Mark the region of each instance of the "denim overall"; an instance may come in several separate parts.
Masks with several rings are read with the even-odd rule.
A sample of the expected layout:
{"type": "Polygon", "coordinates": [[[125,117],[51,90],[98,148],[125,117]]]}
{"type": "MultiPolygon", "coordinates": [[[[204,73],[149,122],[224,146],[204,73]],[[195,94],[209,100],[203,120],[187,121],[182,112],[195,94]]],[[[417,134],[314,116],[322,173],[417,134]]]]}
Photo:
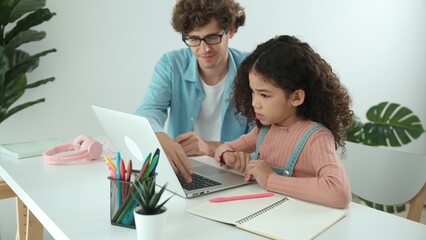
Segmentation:
{"type": "MultiPolygon", "coordinates": [[[[324,128],[324,126],[320,124],[316,124],[318,125],[313,126],[305,132],[301,139],[296,146],[289,159],[285,167],[286,168],[280,168],[272,166],[272,169],[278,174],[282,176],[287,176],[292,177],[293,175],[293,171],[294,167],[303,148],[311,134],[315,132],[315,131],[319,129],[324,128]]],[[[261,143],[267,132],[269,130],[270,126],[263,126],[260,132],[256,145],[256,149],[255,156],[256,156],[258,160],[260,156],[259,151],[261,143]]]]}

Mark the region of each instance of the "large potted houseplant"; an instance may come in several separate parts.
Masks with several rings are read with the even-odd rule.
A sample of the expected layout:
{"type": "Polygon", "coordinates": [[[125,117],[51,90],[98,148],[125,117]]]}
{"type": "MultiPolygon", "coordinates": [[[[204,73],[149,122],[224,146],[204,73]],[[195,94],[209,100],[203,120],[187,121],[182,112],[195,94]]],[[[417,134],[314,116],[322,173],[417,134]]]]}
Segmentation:
{"type": "Polygon", "coordinates": [[[46,50],[32,55],[19,48],[24,44],[45,39],[46,33],[42,31],[32,30],[33,27],[51,19],[56,14],[51,12],[48,8],[44,8],[46,0],[0,0],[0,123],[12,115],[26,108],[38,103],[45,102],[44,98],[24,103],[14,106],[12,105],[24,94],[27,89],[34,88],[49,82],[54,81],[54,77],[50,77],[45,79],[34,81],[29,81],[26,74],[38,67],[40,58],[57,50],[53,49],[46,50]]]}
{"type": "Polygon", "coordinates": [[[167,217],[167,209],[164,205],[172,196],[161,202],[160,201],[162,195],[166,188],[165,184],[157,193],[156,186],[155,175],[143,180],[136,180],[134,183],[134,189],[136,190],[136,194],[132,193],[133,198],[137,201],[138,205],[134,210],[135,226],[137,231],[138,239],[141,240],[153,240],[162,239],[164,235],[164,227],[166,223],[167,217]]]}
{"type": "MultiPolygon", "coordinates": [[[[373,146],[399,147],[400,146],[405,145],[418,138],[424,133],[424,129],[419,118],[408,108],[396,103],[383,102],[373,106],[367,111],[366,116],[369,122],[363,123],[355,115],[352,124],[346,131],[346,140],[352,142],[373,146]]],[[[363,201],[369,206],[390,213],[401,212],[406,209],[406,205],[396,206],[386,206],[361,199],[363,201]]]]}

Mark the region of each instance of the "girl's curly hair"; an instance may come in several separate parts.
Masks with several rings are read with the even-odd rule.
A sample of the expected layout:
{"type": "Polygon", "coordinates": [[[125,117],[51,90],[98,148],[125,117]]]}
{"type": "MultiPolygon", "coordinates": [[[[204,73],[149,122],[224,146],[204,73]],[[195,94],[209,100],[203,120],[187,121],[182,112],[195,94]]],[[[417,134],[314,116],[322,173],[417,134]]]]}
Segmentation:
{"type": "Polygon", "coordinates": [[[236,32],[239,27],[244,25],[245,19],[245,13],[243,8],[233,0],[178,0],[173,11],[171,23],[176,32],[184,34],[189,32],[196,28],[206,26],[212,18],[215,18],[218,22],[221,28],[230,30],[228,29],[234,28],[236,32]]]}
{"type": "Polygon", "coordinates": [[[260,121],[256,120],[254,110],[252,106],[252,91],[249,86],[249,72],[254,71],[275,86],[283,89],[287,96],[296,90],[301,89],[305,91],[305,100],[296,110],[298,116],[320,123],[327,127],[332,133],[335,139],[336,147],[340,146],[344,147],[344,139],[345,129],[351,124],[353,112],[350,110],[351,98],[347,90],[340,82],[339,78],[332,70],[331,66],[323,59],[307,44],[292,36],[282,35],[271,39],[259,45],[241,64],[238,69],[233,85],[233,96],[232,100],[235,105],[237,110],[237,114],[245,116],[249,122],[256,121],[257,126],[262,127],[260,121]]]}

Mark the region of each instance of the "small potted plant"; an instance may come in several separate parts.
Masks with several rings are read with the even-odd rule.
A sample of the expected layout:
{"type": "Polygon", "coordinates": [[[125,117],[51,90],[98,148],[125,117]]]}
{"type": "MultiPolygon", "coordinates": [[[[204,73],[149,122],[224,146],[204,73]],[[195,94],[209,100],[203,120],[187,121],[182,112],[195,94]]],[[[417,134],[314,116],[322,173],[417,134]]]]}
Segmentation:
{"type": "Polygon", "coordinates": [[[134,188],[137,192],[131,194],[137,202],[138,206],[134,210],[135,226],[137,231],[138,239],[141,240],[157,239],[161,239],[164,232],[164,228],[163,228],[166,223],[167,215],[167,210],[165,204],[172,196],[160,203],[160,199],[166,188],[167,184],[166,184],[156,193],[156,186],[155,175],[143,180],[136,180],[134,183],[134,188]]]}

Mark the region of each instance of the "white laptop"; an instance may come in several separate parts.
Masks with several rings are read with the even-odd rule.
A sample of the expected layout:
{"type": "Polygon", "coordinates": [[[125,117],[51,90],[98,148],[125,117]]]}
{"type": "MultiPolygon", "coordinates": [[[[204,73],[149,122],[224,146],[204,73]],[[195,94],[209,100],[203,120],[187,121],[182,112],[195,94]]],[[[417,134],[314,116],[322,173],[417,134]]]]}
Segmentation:
{"type": "MultiPolygon", "coordinates": [[[[177,176],[171,166],[150,124],[146,118],[131,114],[121,112],[96,106],[92,106],[92,108],[113,145],[115,150],[119,151],[124,160],[132,159],[133,169],[139,170],[142,166],[146,156],[150,153],[153,153],[158,147],[160,150],[160,156],[157,168],[157,172],[156,183],[161,186],[168,182],[167,189],[183,197],[193,197],[242,185],[247,184],[243,176],[221,167],[208,164],[189,158],[193,168],[194,173],[193,178],[193,183],[187,185],[184,180],[177,176]],[[198,184],[198,178],[205,180],[202,184],[198,184]]],[[[206,157],[207,161],[214,161],[214,159],[206,157]]]]}

